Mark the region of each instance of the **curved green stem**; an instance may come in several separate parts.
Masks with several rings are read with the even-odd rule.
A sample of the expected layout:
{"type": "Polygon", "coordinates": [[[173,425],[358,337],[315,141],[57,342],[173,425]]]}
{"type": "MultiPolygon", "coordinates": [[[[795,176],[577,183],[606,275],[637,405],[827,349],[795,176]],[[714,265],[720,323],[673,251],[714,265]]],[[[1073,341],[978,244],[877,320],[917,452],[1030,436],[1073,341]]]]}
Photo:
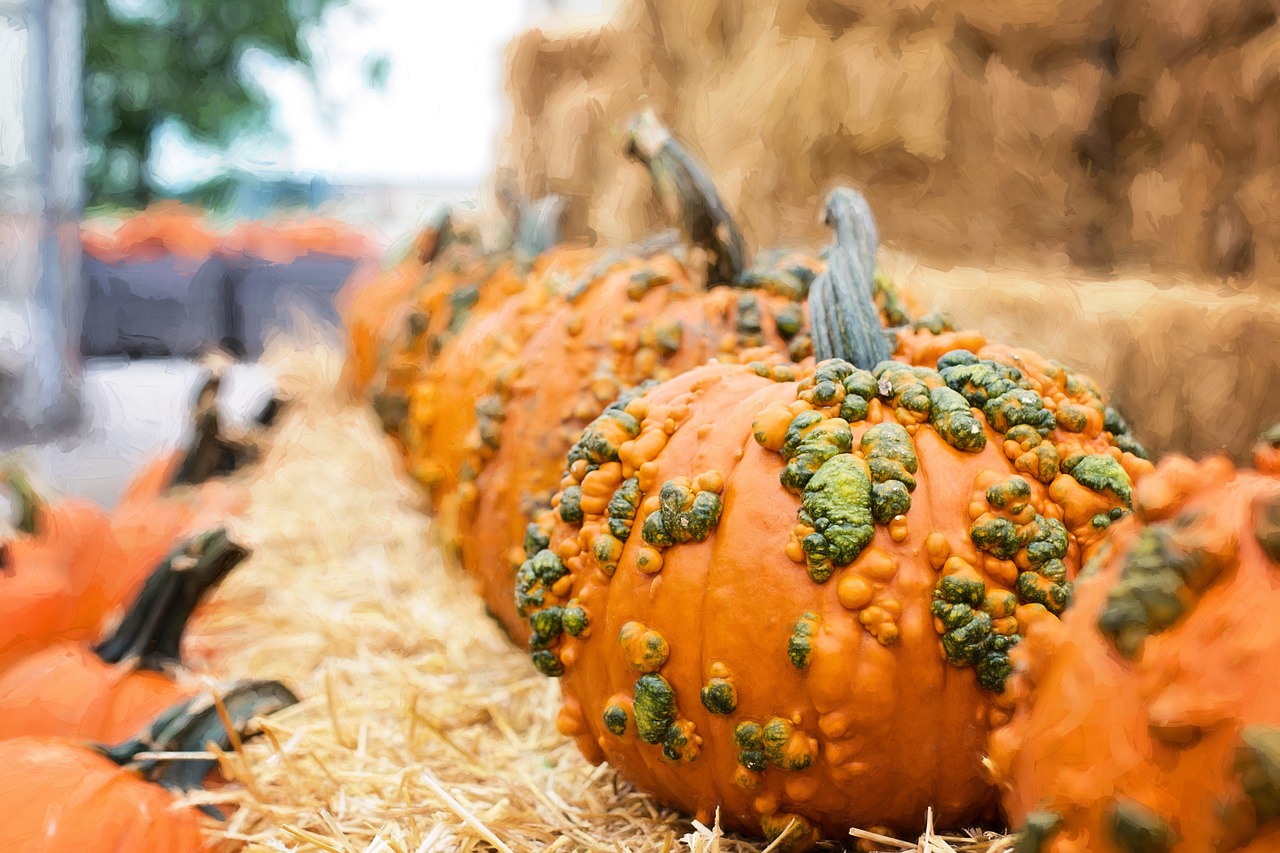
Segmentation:
{"type": "Polygon", "coordinates": [[[148,578],[117,628],[92,649],[107,664],[117,664],[130,659],[137,659],[136,668],[153,670],[182,665],[180,651],[181,641],[189,620],[201,598],[249,555],[249,551],[231,541],[224,529],[194,537],[169,556],[148,578]]]}
{"type": "Polygon", "coordinates": [[[4,473],[3,482],[7,483],[18,502],[18,516],[15,527],[19,532],[29,535],[36,535],[39,515],[43,504],[29,480],[17,467],[11,467],[4,473]]]}
{"type": "Polygon", "coordinates": [[[627,127],[625,152],[629,156],[645,165],[650,172],[657,193],[671,217],[676,220],[689,241],[710,253],[711,257],[707,272],[707,285],[729,284],[738,280],[746,267],[746,247],[740,231],[726,208],[705,168],[676,140],[650,109],[630,119],[627,127]]]}
{"type": "MultiPolygon", "coordinates": [[[[207,751],[210,743],[225,751],[231,750],[235,742],[246,740],[260,732],[252,727],[253,719],[267,716],[298,703],[298,697],[281,682],[273,680],[242,680],[214,688],[220,697],[221,710],[211,695],[198,696],[173,705],[135,737],[117,745],[98,748],[106,757],[121,766],[131,766],[143,778],[171,790],[183,791],[201,788],[206,778],[218,765],[213,758],[186,758],[163,760],[154,758],[138,759],[143,753],[199,753],[207,751]]],[[[207,806],[200,809],[215,818],[222,819],[223,815],[216,809],[207,806]]]]}
{"type": "Polygon", "coordinates": [[[527,275],[537,257],[561,241],[564,216],[568,207],[567,199],[560,195],[550,194],[534,201],[521,200],[518,205],[516,219],[516,233],[513,248],[513,255],[517,270],[522,275],[527,275]]]}
{"type": "Polygon", "coordinates": [[[817,361],[833,358],[845,359],[860,368],[870,370],[893,354],[875,304],[873,279],[878,235],[869,207],[862,195],[855,190],[841,187],[831,192],[826,205],[826,220],[834,232],[834,239],[828,251],[827,268],[813,280],[808,297],[815,357],[817,361]]]}

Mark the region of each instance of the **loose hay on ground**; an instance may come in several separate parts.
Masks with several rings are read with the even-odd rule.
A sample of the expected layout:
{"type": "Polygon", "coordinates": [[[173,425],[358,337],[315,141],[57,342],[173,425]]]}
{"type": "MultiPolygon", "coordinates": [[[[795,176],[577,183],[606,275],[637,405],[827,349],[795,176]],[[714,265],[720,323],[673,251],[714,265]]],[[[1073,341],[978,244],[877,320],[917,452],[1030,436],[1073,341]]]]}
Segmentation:
{"type": "MultiPolygon", "coordinates": [[[[377,853],[459,850],[691,850],[700,853],[747,853],[763,846],[727,837],[658,806],[605,767],[592,767],[555,728],[557,686],[534,671],[525,654],[511,647],[485,613],[467,578],[443,561],[429,538],[429,520],[417,510],[417,498],[368,410],[340,406],[331,391],[334,358],[319,351],[292,360],[293,381],[312,389],[289,410],[259,469],[248,479],[249,508],[232,529],[254,551],[252,559],[229,578],[199,618],[190,643],[195,665],[211,677],[249,676],[284,679],[304,700],[271,719],[264,736],[223,759],[242,784],[196,798],[238,807],[219,834],[251,851],[331,851],[377,853]],[[310,375],[296,374],[310,360],[310,375]]],[[[998,850],[987,839],[955,850],[998,850]]],[[[919,851],[949,850],[920,841],[919,851]]]]}

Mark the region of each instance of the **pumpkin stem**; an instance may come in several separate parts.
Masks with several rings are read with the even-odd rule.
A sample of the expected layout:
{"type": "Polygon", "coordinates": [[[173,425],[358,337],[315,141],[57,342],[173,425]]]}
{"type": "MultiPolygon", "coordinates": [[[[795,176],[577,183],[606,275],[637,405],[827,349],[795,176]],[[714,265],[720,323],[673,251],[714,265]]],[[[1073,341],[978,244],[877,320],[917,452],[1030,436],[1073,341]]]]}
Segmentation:
{"type": "Polygon", "coordinates": [[[567,207],[567,199],[560,195],[550,194],[534,201],[520,199],[516,213],[516,231],[513,248],[514,261],[519,275],[527,275],[537,257],[561,241],[563,222],[567,207]]]}
{"type": "Polygon", "coordinates": [[[881,324],[874,298],[873,280],[878,233],[868,205],[860,193],[850,188],[840,187],[831,192],[826,203],[825,220],[835,234],[828,251],[827,268],[814,279],[808,295],[815,357],[817,361],[833,358],[845,359],[860,368],[870,370],[893,354],[889,339],[881,324]]]}
{"type": "Polygon", "coordinates": [[[0,480],[8,485],[18,504],[18,515],[15,526],[18,531],[27,535],[35,535],[37,531],[38,517],[42,508],[42,502],[25,474],[16,467],[10,467],[4,473],[0,480]]]}
{"type": "Polygon", "coordinates": [[[650,108],[629,120],[626,130],[625,154],[646,166],[649,171],[656,191],[671,218],[678,220],[681,230],[692,243],[711,254],[706,278],[709,286],[737,283],[746,267],[746,250],[743,238],[705,169],[671,134],[650,108]]]}
{"type": "MultiPolygon", "coordinates": [[[[197,394],[193,415],[195,437],[170,485],[198,485],[214,477],[232,473],[247,462],[251,456],[250,449],[223,436],[217,404],[221,381],[217,374],[208,378],[197,394]]],[[[280,407],[279,400],[274,398],[259,418],[260,424],[263,416],[273,420],[280,407]]]]}
{"type": "Polygon", "coordinates": [[[453,209],[451,205],[445,204],[437,208],[429,217],[423,229],[415,241],[413,250],[418,263],[424,266],[430,265],[446,247],[456,241],[456,235],[453,228],[453,209]]]}
{"type": "MultiPolygon", "coordinates": [[[[217,766],[216,758],[166,760],[151,758],[136,760],[140,754],[169,752],[192,753],[205,752],[211,742],[224,751],[228,751],[261,731],[251,726],[255,718],[264,717],[298,703],[299,699],[288,687],[276,680],[241,680],[214,689],[220,698],[207,694],[181,701],[164,712],[135,737],[118,745],[100,748],[104,755],[122,767],[130,765],[145,779],[171,790],[182,791],[201,788],[206,778],[217,766]]],[[[221,820],[223,815],[211,806],[200,809],[221,820]]]]}
{"type": "Polygon", "coordinates": [[[159,671],[166,666],[181,666],[180,646],[188,621],[201,598],[249,555],[249,551],[231,541],[224,529],[194,537],[174,552],[150,576],[116,629],[92,649],[107,664],[117,664],[130,659],[137,659],[136,669],[159,671]]]}

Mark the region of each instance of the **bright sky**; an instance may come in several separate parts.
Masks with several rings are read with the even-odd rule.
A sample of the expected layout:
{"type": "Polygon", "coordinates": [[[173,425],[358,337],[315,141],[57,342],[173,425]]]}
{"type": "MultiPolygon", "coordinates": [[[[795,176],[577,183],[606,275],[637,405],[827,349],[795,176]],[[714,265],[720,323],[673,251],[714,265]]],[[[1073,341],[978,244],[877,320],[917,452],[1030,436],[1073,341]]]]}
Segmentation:
{"type": "MultiPolygon", "coordinates": [[[[273,100],[276,124],[289,138],[236,151],[229,164],[261,173],[320,174],[337,182],[396,181],[454,185],[478,183],[492,168],[505,107],[502,90],[503,52],[507,41],[543,15],[543,4],[537,0],[351,0],[350,4],[332,11],[312,41],[321,96],[318,100],[308,80],[293,70],[254,56],[248,64],[273,100]],[[382,54],[390,58],[390,72],[383,90],[366,89],[365,69],[368,56],[382,54]]],[[[172,133],[163,139],[156,169],[162,181],[199,181],[215,171],[219,160],[194,153],[172,133]]],[[[574,15],[599,11],[609,0],[571,0],[565,4],[574,15]]]]}

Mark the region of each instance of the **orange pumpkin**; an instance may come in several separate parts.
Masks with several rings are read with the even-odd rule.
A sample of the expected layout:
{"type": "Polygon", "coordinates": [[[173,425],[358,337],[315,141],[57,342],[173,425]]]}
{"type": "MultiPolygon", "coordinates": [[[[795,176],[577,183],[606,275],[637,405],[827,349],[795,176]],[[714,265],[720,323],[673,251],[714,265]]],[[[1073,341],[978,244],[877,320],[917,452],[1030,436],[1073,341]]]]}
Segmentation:
{"type": "MultiPolygon", "coordinates": [[[[184,853],[216,849],[204,836],[205,817],[195,808],[180,805],[173,791],[200,787],[217,769],[213,760],[186,760],[158,765],[153,762],[136,760],[144,751],[201,752],[212,742],[225,750],[232,745],[215,706],[208,700],[184,701],[166,713],[136,739],[111,748],[98,748],[70,738],[23,737],[0,742],[0,799],[19,806],[8,810],[0,826],[0,849],[31,851],[145,850],[184,853]]],[[[248,721],[296,703],[298,699],[279,682],[242,682],[220,696],[231,725],[249,737],[248,721]]]]}
{"type": "Polygon", "coordinates": [[[0,674],[0,738],[65,735],[114,742],[135,733],[144,722],[192,691],[162,670],[181,665],[180,644],[186,624],[200,598],[249,554],[231,542],[223,531],[194,538],[155,570],[117,628],[92,647],[75,641],[52,645],[23,657],[0,674]]]}
{"type": "Polygon", "coordinates": [[[10,470],[4,477],[23,505],[21,529],[0,545],[0,672],[20,657],[59,640],[89,636],[112,606],[112,579],[122,573],[127,559],[112,536],[109,517],[92,501],[68,497],[51,504],[40,499],[19,472],[10,470]]]}
{"type": "Polygon", "coordinates": [[[1077,588],[1076,601],[1060,624],[1047,625],[1017,652],[1018,671],[1012,686],[1022,700],[1012,723],[993,736],[991,752],[1011,822],[1024,828],[1023,850],[1045,853],[1105,853],[1275,850],[1280,804],[1280,588],[1280,434],[1256,452],[1257,471],[1237,470],[1225,456],[1197,462],[1171,455],[1138,486],[1135,517],[1121,524],[1077,588]]]}
{"type": "Polygon", "coordinates": [[[989,346],[978,333],[903,332],[893,359],[872,304],[873,241],[860,196],[838,190],[827,204],[836,239],[808,297],[818,363],[799,368],[764,360],[751,365],[709,364],[614,405],[591,424],[570,452],[560,492],[529,538],[516,583],[517,606],[529,622],[533,663],[560,681],[564,699],[557,726],[593,761],[607,760],[641,788],[708,821],[716,809],[730,828],[781,840],[779,849],[802,850],[822,835],[841,838],[853,824],[917,832],[930,805],[936,821],[953,826],[991,815],[996,798],[982,768],[987,732],[1007,719],[1008,651],[1036,621],[1055,620],[1069,599],[1071,579],[1106,527],[1128,511],[1132,483],[1151,465],[1116,446],[1117,420],[1088,380],[1028,352],[989,346]]]}

